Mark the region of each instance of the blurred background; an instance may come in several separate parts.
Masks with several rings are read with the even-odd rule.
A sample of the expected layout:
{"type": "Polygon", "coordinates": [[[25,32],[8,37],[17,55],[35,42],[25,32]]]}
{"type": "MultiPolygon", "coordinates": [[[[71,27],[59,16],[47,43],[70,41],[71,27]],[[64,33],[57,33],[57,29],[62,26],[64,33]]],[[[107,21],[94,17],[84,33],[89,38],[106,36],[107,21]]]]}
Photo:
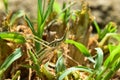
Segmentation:
{"type": "MultiPolygon", "coordinates": [[[[97,21],[100,26],[100,27],[104,27],[106,23],[107,24],[109,21],[113,21],[116,22],[119,27],[120,23],[120,7],[119,9],[120,5],[120,0],[87,0],[85,1],[89,3],[89,6],[93,15],[94,16],[95,16],[97,21]]],[[[23,0],[25,1],[21,0],[8,0],[9,2],[9,9],[10,11],[23,10],[31,16],[31,18],[36,18],[37,16],[36,17],[37,11],[37,0],[23,0]]],[[[75,9],[79,9],[80,7],[81,0],[76,0],[77,3],[75,4],[73,8],[75,9]]],[[[2,1],[3,0],[0,0],[0,12],[4,11],[4,7],[2,1]]],[[[69,2],[70,1],[76,1],[74,0],[55,0],[58,1],[61,5],[63,1],[69,2]]]]}

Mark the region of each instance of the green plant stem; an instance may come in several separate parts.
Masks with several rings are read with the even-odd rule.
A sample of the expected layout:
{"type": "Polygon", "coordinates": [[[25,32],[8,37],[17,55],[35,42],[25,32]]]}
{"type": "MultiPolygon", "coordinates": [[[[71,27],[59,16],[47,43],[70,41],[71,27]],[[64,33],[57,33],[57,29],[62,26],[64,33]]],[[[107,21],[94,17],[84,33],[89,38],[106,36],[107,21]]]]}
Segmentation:
{"type": "Polygon", "coordinates": [[[3,73],[5,72],[5,68],[4,67],[1,71],[0,69],[0,80],[2,80],[3,73]]]}
{"type": "Polygon", "coordinates": [[[2,0],[4,1],[5,11],[7,14],[8,12],[8,0],[2,0]]]}
{"type": "Polygon", "coordinates": [[[99,36],[101,31],[96,21],[94,20],[93,22],[97,31],[97,32],[99,36]]]}
{"type": "Polygon", "coordinates": [[[40,50],[40,43],[39,43],[35,41],[35,46],[36,52],[40,50]]]}
{"type": "Polygon", "coordinates": [[[100,47],[102,47],[108,39],[111,35],[112,37],[112,33],[110,33],[106,34],[106,35],[101,41],[99,44],[100,47]]]}
{"type": "Polygon", "coordinates": [[[98,75],[95,80],[101,80],[103,74],[106,72],[107,68],[103,68],[103,69],[98,75]]]}
{"type": "Polygon", "coordinates": [[[110,70],[103,78],[102,80],[109,80],[112,76],[114,72],[113,70],[110,70]]]}

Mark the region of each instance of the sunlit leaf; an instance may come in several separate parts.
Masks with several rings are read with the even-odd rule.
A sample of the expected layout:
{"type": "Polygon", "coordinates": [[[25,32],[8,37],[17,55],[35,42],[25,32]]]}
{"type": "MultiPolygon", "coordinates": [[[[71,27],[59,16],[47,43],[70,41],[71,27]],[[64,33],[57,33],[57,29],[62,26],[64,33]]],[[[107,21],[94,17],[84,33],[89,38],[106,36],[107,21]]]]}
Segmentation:
{"type": "Polygon", "coordinates": [[[72,44],[78,48],[81,53],[83,53],[84,56],[88,57],[92,56],[91,55],[88,50],[83,44],[76,42],[72,40],[67,40],[64,42],[71,44],[72,44]]]}
{"type": "Polygon", "coordinates": [[[116,72],[120,67],[120,56],[114,63],[112,66],[113,71],[116,72]]]}
{"type": "Polygon", "coordinates": [[[82,66],[78,66],[76,67],[72,67],[68,69],[67,69],[62,73],[58,79],[59,80],[63,80],[66,76],[72,72],[77,70],[84,71],[90,73],[92,73],[92,69],[82,66]]]}
{"type": "Polygon", "coordinates": [[[24,17],[29,27],[34,35],[36,34],[35,29],[34,31],[34,27],[32,23],[26,15],[24,17]]]}
{"type": "Polygon", "coordinates": [[[110,67],[120,56],[120,43],[110,54],[110,56],[105,60],[104,65],[106,67],[110,67]]]}
{"type": "Polygon", "coordinates": [[[103,30],[103,32],[102,30],[99,36],[99,40],[101,40],[107,35],[105,34],[112,33],[113,33],[117,31],[117,27],[115,23],[113,22],[109,22],[105,27],[103,30]]]}
{"type": "Polygon", "coordinates": [[[102,80],[109,80],[116,72],[120,67],[120,58],[119,58],[114,62],[109,70],[108,72],[107,70],[107,72],[104,76],[102,80]]]}
{"type": "Polygon", "coordinates": [[[21,34],[13,32],[0,32],[0,39],[11,41],[17,43],[25,43],[26,42],[25,39],[21,34]]]}
{"type": "Polygon", "coordinates": [[[111,37],[115,38],[116,40],[120,41],[120,34],[118,33],[111,33],[111,37]]]}
{"type": "Polygon", "coordinates": [[[3,0],[5,8],[5,11],[8,12],[8,0],[3,0]]]}
{"type": "Polygon", "coordinates": [[[108,48],[111,54],[111,52],[117,47],[110,44],[108,44],[108,48]]]}
{"type": "Polygon", "coordinates": [[[58,2],[54,2],[53,8],[56,13],[57,11],[58,15],[61,11],[61,8],[58,2]]]}
{"type": "Polygon", "coordinates": [[[44,22],[48,16],[49,16],[53,9],[54,0],[50,0],[49,4],[48,5],[47,9],[44,16],[44,22]]]}
{"type": "Polygon", "coordinates": [[[96,71],[97,70],[101,68],[102,67],[103,59],[103,51],[99,48],[95,48],[97,51],[97,56],[95,66],[96,71]]]}
{"type": "MultiPolygon", "coordinates": [[[[66,25],[68,21],[70,16],[70,7],[63,12],[64,16],[63,14],[63,20],[66,25]]],[[[63,9],[67,8],[66,7],[66,2],[64,2],[63,5],[63,9]]]]}
{"type": "Polygon", "coordinates": [[[37,12],[38,16],[38,26],[39,28],[43,20],[43,10],[42,5],[43,7],[42,3],[42,0],[38,0],[38,14],[37,12]]]}

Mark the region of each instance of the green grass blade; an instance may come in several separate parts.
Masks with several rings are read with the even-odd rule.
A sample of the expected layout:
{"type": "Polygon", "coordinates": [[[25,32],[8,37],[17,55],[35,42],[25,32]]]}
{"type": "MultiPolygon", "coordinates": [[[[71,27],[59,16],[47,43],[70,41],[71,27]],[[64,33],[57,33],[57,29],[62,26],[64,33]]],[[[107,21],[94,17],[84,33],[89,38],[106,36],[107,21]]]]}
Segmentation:
{"type": "Polygon", "coordinates": [[[38,60],[34,53],[30,50],[29,53],[30,57],[34,64],[38,64],[38,60]]]}
{"type": "Polygon", "coordinates": [[[103,30],[103,32],[102,30],[99,36],[99,40],[101,40],[107,35],[105,34],[111,33],[115,33],[117,31],[117,27],[115,23],[111,22],[109,22],[105,27],[103,30]]]}
{"type": "Polygon", "coordinates": [[[112,69],[115,73],[120,67],[120,56],[114,63],[112,66],[112,69]]]}
{"type": "MultiPolygon", "coordinates": [[[[39,37],[43,36],[39,33],[35,32],[35,31],[34,27],[32,23],[26,15],[24,17],[26,21],[29,26],[29,27],[34,35],[39,37]]],[[[35,46],[37,52],[38,51],[40,50],[40,44],[37,42],[35,42],[35,46]]]]}
{"type": "Polygon", "coordinates": [[[91,55],[88,50],[83,44],[76,42],[72,40],[67,40],[64,42],[71,44],[72,44],[77,47],[82,54],[87,57],[90,57],[91,55]]]}
{"type": "Polygon", "coordinates": [[[42,0],[38,0],[38,11],[37,16],[38,14],[37,26],[38,24],[37,31],[37,36],[40,38],[42,38],[42,35],[44,27],[45,22],[44,21],[44,16],[43,9],[42,0]]]}
{"type": "Polygon", "coordinates": [[[110,44],[108,44],[108,48],[110,53],[117,47],[110,44]]]}
{"type": "MultiPolygon", "coordinates": [[[[52,12],[54,0],[50,0],[50,2],[49,3],[46,11],[44,15],[43,13],[42,16],[39,9],[38,12],[38,34],[41,39],[43,34],[44,28],[44,26],[47,18],[50,14],[52,12]],[[42,19],[42,17],[43,17],[43,18],[42,19]],[[41,22],[41,23],[40,24],[40,22],[41,22]]],[[[39,5],[40,5],[40,4],[39,3],[39,5]]]]}
{"type": "Polygon", "coordinates": [[[38,28],[38,32],[37,36],[40,38],[42,38],[43,32],[44,32],[44,28],[45,22],[43,22],[38,28]]]}
{"type": "Polygon", "coordinates": [[[82,66],[78,66],[76,67],[72,67],[68,69],[65,70],[62,74],[63,75],[59,75],[61,76],[57,79],[59,80],[63,80],[66,76],[72,72],[77,70],[84,71],[90,73],[92,73],[92,69],[82,66]]]}
{"type": "Polygon", "coordinates": [[[53,5],[53,9],[56,13],[57,12],[58,15],[61,11],[62,12],[61,8],[59,3],[55,1],[53,5]]]}
{"type": "Polygon", "coordinates": [[[26,21],[33,34],[36,35],[36,33],[34,29],[34,27],[32,23],[26,15],[25,14],[24,18],[26,21]]]}
{"type": "Polygon", "coordinates": [[[13,76],[12,80],[17,80],[21,73],[21,71],[17,71],[15,75],[13,76]]]}
{"type": "Polygon", "coordinates": [[[6,13],[8,13],[8,0],[3,0],[5,8],[6,13]]]}
{"type": "Polygon", "coordinates": [[[106,25],[106,29],[107,29],[109,33],[113,33],[117,31],[117,26],[114,22],[110,22],[106,25]]]}
{"type": "Polygon", "coordinates": [[[16,60],[22,56],[22,53],[20,48],[17,48],[13,53],[8,56],[4,62],[0,67],[0,78],[6,69],[7,70],[8,67],[16,60]]]}
{"type": "Polygon", "coordinates": [[[99,42],[99,46],[103,46],[110,37],[111,37],[119,41],[120,41],[120,34],[116,33],[107,33],[103,39],[99,42]]]}
{"type": "MultiPolygon", "coordinates": [[[[34,68],[37,73],[39,77],[40,76],[40,72],[41,74],[40,69],[40,65],[37,58],[35,54],[30,50],[29,53],[31,59],[33,63],[33,70],[34,68]]],[[[30,67],[30,66],[29,65],[29,67],[30,67]]]]}
{"type": "Polygon", "coordinates": [[[50,0],[49,4],[48,5],[47,9],[44,16],[44,20],[43,20],[44,22],[51,13],[53,9],[54,0],[50,0]]]}
{"type": "MultiPolygon", "coordinates": [[[[63,12],[64,16],[63,14],[63,20],[66,25],[70,17],[70,7],[67,9],[63,12]]],[[[66,2],[64,2],[63,5],[63,9],[67,8],[66,7],[66,2]]]]}
{"type": "Polygon", "coordinates": [[[100,36],[101,31],[100,28],[95,20],[94,19],[93,24],[94,24],[98,34],[100,36]]]}
{"type": "Polygon", "coordinates": [[[51,73],[52,72],[48,70],[48,66],[46,64],[41,66],[41,70],[42,74],[44,74],[46,78],[47,76],[47,80],[56,80],[54,78],[56,77],[51,73]]]}
{"type": "Polygon", "coordinates": [[[60,72],[64,71],[66,68],[64,63],[64,59],[61,52],[58,52],[58,56],[59,54],[58,59],[58,61],[57,59],[55,70],[56,68],[56,73],[58,74],[60,72]]]}
{"type": "Polygon", "coordinates": [[[13,32],[0,32],[0,39],[11,41],[17,43],[25,43],[26,42],[25,39],[21,34],[13,32]]]}
{"type": "Polygon", "coordinates": [[[67,40],[64,42],[71,44],[72,44],[77,47],[82,54],[88,58],[88,60],[92,62],[93,63],[95,63],[94,59],[91,57],[91,55],[88,50],[83,44],[76,42],[72,40],[67,40]]]}
{"type": "Polygon", "coordinates": [[[97,51],[97,56],[95,65],[95,69],[98,70],[101,68],[103,61],[103,50],[102,52],[101,48],[95,48],[97,51]]]}
{"type": "Polygon", "coordinates": [[[111,34],[111,38],[112,37],[119,41],[120,43],[120,34],[118,33],[108,33],[111,34]]]}
{"type": "Polygon", "coordinates": [[[120,43],[110,54],[110,56],[106,59],[104,63],[104,67],[111,67],[114,62],[120,57],[120,43]]]}
{"type": "Polygon", "coordinates": [[[65,70],[65,66],[62,58],[64,57],[62,56],[60,56],[57,61],[56,64],[56,73],[61,72],[64,70],[65,70]]]}
{"type": "Polygon", "coordinates": [[[107,80],[111,79],[111,78],[116,72],[120,67],[120,58],[118,58],[114,63],[111,68],[107,71],[107,74],[106,72],[102,80],[107,80]]]}
{"type": "Polygon", "coordinates": [[[39,28],[42,23],[43,21],[43,15],[44,17],[43,13],[43,9],[42,0],[38,0],[38,26],[39,28]]]}

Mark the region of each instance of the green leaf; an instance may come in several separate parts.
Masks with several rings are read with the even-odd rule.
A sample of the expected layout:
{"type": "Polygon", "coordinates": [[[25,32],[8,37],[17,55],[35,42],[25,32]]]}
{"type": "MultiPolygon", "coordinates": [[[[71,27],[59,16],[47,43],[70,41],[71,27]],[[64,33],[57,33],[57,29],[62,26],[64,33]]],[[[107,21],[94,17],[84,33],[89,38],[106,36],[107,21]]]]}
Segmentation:
{"type": "Polygon", "coordinates": [[[62,74],[63,75],[59,75],[61,76],[57,79],[59,80],[63,80],[66,76],[72,72],[77,70],[84,71],[90,73],[92,73],[92,69],[82,66],[75,66],[77,67],[72,67],[68,69],[65,70],[62,74]]]}
{"type": "Polygon", "coordinates": [[[55,1],[53,7],[54,11],[58,13],[58,14],[62,11],[59,3],[55,1]]]}
{"type": "Polygon", "coordinates": [[[105,27],[103,30],[103,32],[102,30],[99,36],[99,40],[101,40],[107,35],[105,34],[112,33],[113,33],[117,31],[117,27],[115,23],[113,22],[109,22],[105,27]]]}
{"type": "Polygon", "coordinates": [[[109,33],[113,33],[117,31],[117,26],[114,22],[110,22],[106,25],[106,29],[107,29],[109,33]]]}
{"type": "Polygon", "coordinates": [[[29,53],[30,57],[34,64],[38,64],[38,60],[34,53],[30,50],[29,49],[29,53]]]}
{"type": "Polygon", "coordinates": [[[119,41],[120,41],[120,34],[116,33],[108,33],[103,37],[105,38],[101,38],[103,39],[99,42],[99,46],[103,46],[110,37],[111,39],[111,37],[119,41]]]}
{"type": "Polygon", "coordinates": [[[39,28],[42,23],[43,21],[43,10],[42,6],[43,8],[42,1],[43,0],[38,0],[38,14],[37,12],[38,16],[38,26],[39,28]]]}
{"type": "Polygon", "coordinates": [[[17,73],[12,77],[12,80],[17,80],[21,73],[20,69],[19,71],[15,72],[17,73]]]}
{"type": "Polygon", "coordinates": [[[94,24],[98,34],[100,36],[101,31],[99,26],[98,25],[96,21],[93,21],[94,24]]]}
{"type": "Polygon", "coordinates": [[[42,36],[44,28],[45,21],[44,20],[44,14],[43,9],[42,0],[38,0],[38,11],[37,16],[38,14],[37,26],[38,24],[37,31],[37,36],[41,38],[42,38],[42,36]]]}
{"type": "Polygon", "coordinates": [[[98,70],[101,68],[103,61],[103,50],[102,52],[101,48],[95,48],[97,51],[97,56],[95,65],[95,69],[98,70]]]}
{"type": "Polygon", "coordinates": [[[120,58],[118,58],[113,64],[111,68],[110,68],[108,72],[107,70],[107,72],[104,76],[102,80],[109,80],[116,72],[120,67],[120,58]]]}
{"type": "MultiPolygon", "coordinates": [[[[31,59],[33,63],[33,67],[30,68],[34,69],[35,69],[35,70],[40,77],[40,72],[41,74],[40,69],[40,65],[38,60],[35,54],[30,50],[29,49],[29,54],[31,59]]],[[[29,67],[31,66],[26,66],[29,67]]]]}
{"type": "Polygon", "coordinates": [[[8,56],[4,62],[0,67],[0,78],[4,72],[5,71],[6,71],[9,66],[16,60],[22,56],[22,53],[20,48],[17,48],[13,53],[8,56]]]}
{"type": "Polygon", "coordinates": [[[0,39],[11,41],[17,43],[25,43],[26,42],[25,39],[21,34],[13,32],[0,32],[0,39]]]}
{"type": "Polygon", "coordinates": [[[115,73],[120,67],[120,56],[114,63],[112,66],[112,69],[115,73]]]}
{"type": "Polygon", "coordinates": [[[8,11],[8,0],[3,0],[5,8],[6,14],[8,11]]]}
{"type": "Polygon", "coordinates": [[[42,65],[41,67],[41,71],[48,79],[49,80],[54,80],[55,76],[50,72],[52,71],[49,71],[47,66],[46,65],[42,65]]]}
{"type": "Polygon", "coordinates": [[[111,66],[120,56],[120,43],[110,54],[110,56],[105,60],[104,65],[106,67],[111,67],[111,66]]]}
{"type": "Polygon", "coordinates": [[[72,40],[67,40],[64,42],[71,44],[72,44],[78,48],[81,53],[83,53],[84,56],[88,57],[92,56],[91,55],[88,50],[83,44],[76,42],[72,40]]]}
{"type": "Polygon", "coordinates": [[[58,54],[59,56],[58,57],[58,61],[57,59],[55,70],[56,68],[56,73],[58,73],[64,71],[66,67],[65,68],[64,59],[61,52],[59,50],[58,54]]]}
{"type": "MultiPolygon", "coordinates": [[[[41,12],[41,10],[38,10],[38,35],[41,35],[39,37],[42,38],[43,32],[44,31],[44,26],[47,18],[51,13],[53,8],[53,3],[54,3],[54,0],[50,0],[49,4],[48,3],[47,9],[44,15],[44,13],[40,13],[41,12]],[[41,15],[41,14],[43,14],[41,15]],[[40,21],[40,20],[42,20],[40,21]],[[42,18],[43,18],[43,19],[42,18]],[[40,23],[41,22],[41,23],[40,23]]],[[[38,7],[40,4],[38,4],[38,7]]],[[[39,9],[40,9],[40,8],[39,9]]]]}
{"type": "Polygon", "coordinates": [[[48,5],[47,9],[44,16],[44,22],[48,16],[49,16],[53,9],[54,0],[50,0],[49,4],[48,5]]]}
{"type": "Polygon", "coordinates": [[[111,33],[111,37],[112,37],[119,41],[120,43],[120,34],[118,33],[111,33]]]}
{"type": "Polygon", "coordinates": [[[108,48],[110,53],[117,47],[110,44],[108,44],[108,48]]]}
{"type": "MultiPolygon", "coordinates": [[[[63,12],[64,16],[63,14],[63,20],[66,25],[70,17],[70,7],[67,9],[63,12]]],[[[66,2],[64,2],[63,5],[63,9],[67,8],[66,7],[66,2]]]]}
{"type": "Polygon", "coordinates": [[[29,27],[34,35],[36,35],[36,33],[34,29],[34,27],[32,23],[26,15],[24,17],[29,27]]]}

